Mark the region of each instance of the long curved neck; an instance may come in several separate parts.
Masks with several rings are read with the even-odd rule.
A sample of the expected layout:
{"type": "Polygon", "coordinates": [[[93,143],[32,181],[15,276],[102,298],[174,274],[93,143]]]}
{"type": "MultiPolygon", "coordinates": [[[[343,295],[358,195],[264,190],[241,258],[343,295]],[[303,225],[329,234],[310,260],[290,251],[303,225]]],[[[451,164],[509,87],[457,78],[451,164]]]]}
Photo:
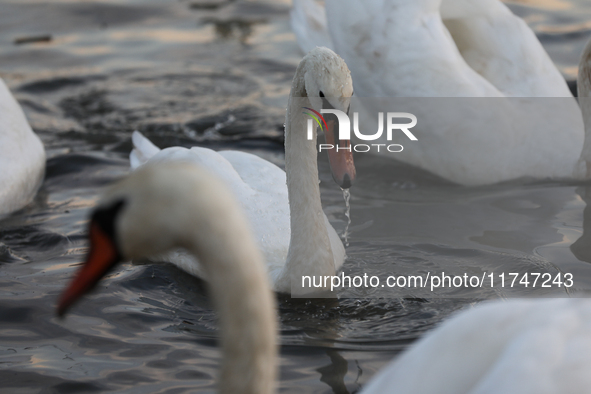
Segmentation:
{"type": "Polygon", "coordinates": [[[250,232],[246,220],[236,220],[241,214],[233,206],[226,204],[226,208],[217,210],[211,219],[194,230],[194,234],[188,234],[187,247],[200,259],[209,279],[209,287],[219,318],[223,359],[218,388],[220,394],[270,394],[274,392],[277,366],[276,357],[276,323],[275,302],[268,280],[262,257],[250,232]],[[204,231],[207,235],[204,239],[204,231]]]}
{"type": "Polygon", "coordinates": [[[577,169],[579,175],[585,178],[591,177],[591,39],[586,46],[580,61],[577,81],[578,95],[585,128],[585,134],[583,148],[579,162],[579,166],[584,167],[577,169]]]}
{"type": "Polygon", "coordinates": [[[307,139],[307,119],[302,113],[302,106],[310,106],[304,83],[304,72],[307,63],[305,59],[298,67],[293,81],[287,110],[285,128],[285,164],[290,211],[291,239],[284,273],[281,280],[285,281],[284,285],[291,286],[292,294],[299,292],[294,288],[294,284],[301,284],[301,275],[335,275],[335,270],[333,257],[321,203],[319,185],[316,146],[316,127],[314,126],[312,141],[307,139]]]}

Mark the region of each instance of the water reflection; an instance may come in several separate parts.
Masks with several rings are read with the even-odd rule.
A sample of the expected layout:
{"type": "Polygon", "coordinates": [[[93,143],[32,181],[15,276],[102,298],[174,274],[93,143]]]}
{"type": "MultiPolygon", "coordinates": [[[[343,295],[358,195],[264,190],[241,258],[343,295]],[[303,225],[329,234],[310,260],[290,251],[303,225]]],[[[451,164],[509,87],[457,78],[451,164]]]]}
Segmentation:
{"type": "Polygon", "coordinates": [[[331,363],[323,367],[315,369],[321,376],[320,381],[325,383],[331,388],[333,393],[338,394],[350,394],[345,384],[344,379],[348,371],[348,361],[340,355],[338,351],[328,349],[327,354],[330,358],[331,363]]]}

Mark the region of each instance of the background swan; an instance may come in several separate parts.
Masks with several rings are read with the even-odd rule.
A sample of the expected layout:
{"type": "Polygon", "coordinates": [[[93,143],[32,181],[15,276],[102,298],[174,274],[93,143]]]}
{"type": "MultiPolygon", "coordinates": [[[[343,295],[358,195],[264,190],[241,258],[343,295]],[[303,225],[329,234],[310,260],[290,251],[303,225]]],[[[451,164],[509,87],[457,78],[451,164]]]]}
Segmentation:
{"type": "Polygon", "coordinates": [[[591,345],[591,302],[587,299],[554,299],[550,300],[511,300],[507,302],[494,302],[478,305],[474,309],[462,312],[446,321],[439,327],[427,334],[393,362],[379,372],[361,392],[365,394],[376,393],[416,394],[513,393],[517,394],[552,393],[580,393],[587,392],[591,383],[591,357],[589,357],[591,345]]]}
{"type": "Polygon", "coordinates": [[[261,256],[252,236],[247,222],[232,195],[222,183],[195,165],[180,163],[160,163],[139,169],[110,189],[99,203],[92,216],[89,232],[90,248],[87,261],[59,300],[58,313],[62,316],[73,303],[92,288],[118,261],[140,258],[179,247],[186,248],[197,256],[210,281],[210,290],[219,316],[223,357],[219,388],[219,393],[274,393],[276,370],[276,328],[273,296],[269,286],[261,256]]]}
{"type": "Polygon", "coordinates": [[[21,108],[12,95],[2,79],[0,79],[0,216],[4,215],[19,209],[31,202],[42,182],[45,170],[45,153],[42,142],[30,127],[21,108]]]}
{"type": "MultiPolygon", "coordinates": [[[[269,273],[274,289],[279,292],[309,292],[311,289],[292,289],[292,284],[300,284],[301,275],[333,275],[342,266],[345,256],[343,244],[322,210],[319,187],[315,130],[312,141],[307,139],[307,117],[302,111],[302,107],[310,107],[318,110],[332,107],[347,112],[352,89],[350,73],[344,61],[333,52],[325,48],[316,48],[303,58],[297,69],[292,84],[286,117],[285,140],[285,172],[273,164],[251,154],[235,151],[216,152],[205,148],[195,147],[188,149],[177,147],[160,150],[138,132],[133,133],[134,149],[130,157],[132,169],[148,162],[183,160],[197,163],[209,169],[230,187],[246,212],[268,265],[269,273]]],[[[329,155],[335,181],[343,187],[349,187],[355,176],[351,152],[345,151],[329,155]]],[[[181,252],[156,257],[171,262],[194,275],[202,275],[193,258],[181,252]]],[[[326,116],[329,127],[327,138],[333,133],[338,134],[338,126],[326,116]]]]}
{"type": "MultiPolygon", "coordinates": [[[[295,0],[292,15],[292,25],[302,49],[311,46],[315,40],[329,45],[346,60],[351,70],[357,97],[416,97],[405,103],[405,110],[417,116],[417,143],[404,144],[405,151],[395,157],[455,182],[467,185],[487,184],[523,177],[548,178],[570,178],[581,153],[584,129],[579,109],[564,80],[529,27],[498,0],[455,1],[425,0],[416,1],[394,0],[387,1],[327,0],[325,12],[314,0],[295,0]],[[488,100],[425,100],[418,97],[482,97],[488,100]],[[535,112],[538,116],[523,115],[529,104],[541,106],[535,112]],[[519,97],[557,97],[551,101],[538,100],[522,101],[519,97]]],[[[364,121],[370,131],[377,129],[375,121],[370,118],[364,121]]]]}
{"type": "Polygon", "coordinates": [[[291,15],[292,27],[302,50],[306,52],[318,44],[332,49],[344,58],[352,71],[358,96],[371,97],[380,86],[390,95],[405,97],[425,96],[430,97],[493,97],[497,96],[516,97],[572,97],[567,85],[534,33],[522,19],[515,15],[499,0],[421,0],[412,2],[403,0],[376,0],[363,2],[358,0],[326,1],[326,10],[314,0],[294,0],[291,15]],[[370,67],[373,63],[374,72],[383,73],[374,68],[384,66],[384,75],[390,76],[379,85],[365,90],[367,77],[375,82],[377,75],[362,74],[370,67]]]}

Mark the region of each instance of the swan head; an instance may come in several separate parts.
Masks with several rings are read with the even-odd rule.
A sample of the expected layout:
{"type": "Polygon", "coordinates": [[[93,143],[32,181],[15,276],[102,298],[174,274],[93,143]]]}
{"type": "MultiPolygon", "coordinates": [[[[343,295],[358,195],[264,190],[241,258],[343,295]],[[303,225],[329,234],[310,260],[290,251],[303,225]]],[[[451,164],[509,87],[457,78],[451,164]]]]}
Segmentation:
{"type": "Polygon", "coordinates": [[[195,239],[208,238],[206,242],[212,243],[216,241],[209,238],[228,231],[221,226],[233,226],[224,220],[234,212],[236,204],[220,182],[193,164],[175,162],[147,164],[113,186],[104,196],[93,211],[89,225],[89,236],[90,246],[86,262],[78,272],[75,278],[63,293],[58,305],[58,315],[62,316],[72,304],[88,292],[119,262],[149,257],[160,254],[175,248],[195,249],[195,239]],[[221,228],[213,229],[217,217],[221,228]]]}
{"type": "MultiPolygon", "coordinates": [[[[353,85],[350,71],[344,60],[330,49],[323,47],[317,47],[306,55],[302,61],[305,65],[304,72],[304,82],[306,93],[312,108],[319,112],[323,109],[327,110],[336,109],[348,115],[350,107],[351,96],[353,95],[353,85]]],[[[323,114],[328,128],[325,132],[326,142],[334,147],[328,150],[329,160],[333,178],[338,185],[343,188],[349,188],[352,184],[356,175],[350,140],[339,139],[339,124],[337,114],[323,114]]]]}
{"type": "Polygon", "coordinates": [[[348,113],[351,97],[353,94],[353,87],[350,70],[345,62],[341,57],[331,50],[325,47],[317,47],[306,55],[304,59],[306,66],[304,80],[306,92],[312,106],[316,108],[323,108],[327,105],[333,108],[348,113]]]}

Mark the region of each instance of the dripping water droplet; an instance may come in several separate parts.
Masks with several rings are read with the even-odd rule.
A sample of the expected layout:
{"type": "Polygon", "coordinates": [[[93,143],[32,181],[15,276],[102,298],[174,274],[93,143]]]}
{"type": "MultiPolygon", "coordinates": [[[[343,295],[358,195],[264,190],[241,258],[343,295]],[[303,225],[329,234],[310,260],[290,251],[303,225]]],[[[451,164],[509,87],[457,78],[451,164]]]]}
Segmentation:
{"type": "Polygon", "coordinates": [[[349,228],[351,223],[350,212],[350,190],[348,189],[342,189],[344,199],[346,208],[345,213],[346,218],[347,216],[347,223],[344,231],[342,236],[344,239],[345,247],[349,246],[348,238],[349,234],[349,228]]]}

